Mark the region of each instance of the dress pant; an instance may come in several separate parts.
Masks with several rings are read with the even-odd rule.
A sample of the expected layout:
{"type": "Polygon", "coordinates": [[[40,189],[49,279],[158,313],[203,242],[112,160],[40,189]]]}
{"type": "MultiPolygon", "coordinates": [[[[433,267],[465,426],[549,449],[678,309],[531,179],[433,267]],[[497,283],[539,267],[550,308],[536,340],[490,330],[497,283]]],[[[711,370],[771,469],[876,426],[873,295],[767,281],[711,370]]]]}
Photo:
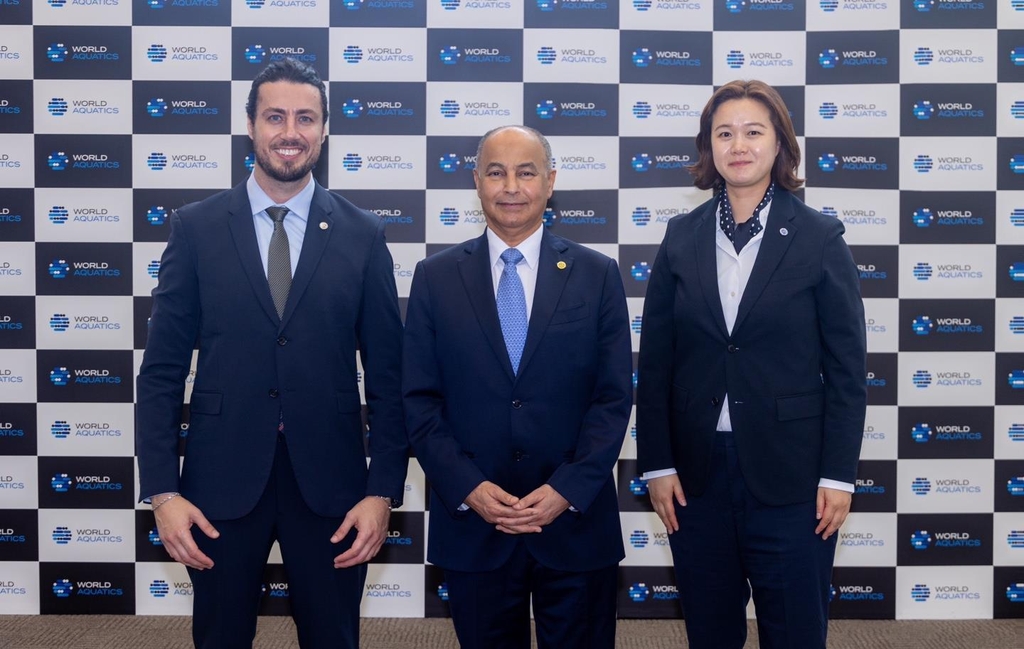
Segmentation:
{"type": "Polygon", "coordinates": [[[570,572],[554,570],[538,563],[529,552],[524,542],[520,541],[509,560],[496,570],[487,572],[466,572],[445,570],[451,612],[456,633],[462,649],[530,649],[530,603],[532,598],[538,649],[615,649],[617,567],[613,566],[585,572],[570,572]]]}
{"type": "Polygon", "coordinates": [[[784,506],[766,506],[749,493],[740,470],[732,432],[717,432],[708,487],[700,497],[687,494],[687,506],[675,509],[680,531],[668,535],[691,649],[742,649],[747,635],[746,607],[753,593],[761,649],[825,649],[831,574],[838,534],[824,541],[815,533],[815,492],[807,502],[784,506]]]}
{"type": "Polygon", "coordinates": [[[346,569],[333,568],[333,559],[353,544],[355,529],[339,544],[331,544],[330,539],[344,518],[319,516],[309,509],[301,495],[293,471],[284,434],[279,435],[273,467],[264,492],[253,510],[239,519],[210,521],[220,533],[219,539],[210,539],[195,526],[192,531],[199,548],[213,560],[214,568],[206,570],[189,569],[194,588],[193,639],[197,649],[250,649],[256,632],[257,616],[262,590],[265,586],[264,571],[273,541],[279,542],[289,586],[289,599],[301,649],[358,649],[359,607],[366,574],[366,564],[346,569]]]}

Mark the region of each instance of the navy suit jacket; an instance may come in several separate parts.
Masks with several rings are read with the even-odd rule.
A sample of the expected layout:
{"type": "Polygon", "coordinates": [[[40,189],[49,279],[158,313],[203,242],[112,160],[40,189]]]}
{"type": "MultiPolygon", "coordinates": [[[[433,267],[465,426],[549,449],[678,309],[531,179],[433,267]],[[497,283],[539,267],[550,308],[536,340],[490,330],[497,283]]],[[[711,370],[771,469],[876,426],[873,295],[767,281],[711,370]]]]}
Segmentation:
{"type": "Polygon", "coordinates": [[[462,571],[491,571],[506,562],[520,537],[539,563],[558,570],[585,571],[616,564],[624,556],[613,471],[628,423],[632,400],[630,335],[625,297],[616,262],[599,253],[545,232],[542,240],[534,301],[518,376],[513,374],[498,319],[486,234],[420,261],[415,270],[406,320],[403,386],[407,425],[413,447],[431,486],[428,560],[444,568],[462,571]],[[547,483],[570,502],[579,512],[565,511],[539,534],[512,536],[498,531],[472,510],[458,511],[472,490],[487,479],[519,498],[547,483]]]}
{"type": "Polygon", "coordinates": [[[383,221],[316,185],[307,227],[283,318],[277,316],[261,260],[245,183],[188,206],[172,214],[170,237],[162,258],[146,349],[137,384],[137,447],[142,497],[178,490],[212,519],[234,519],[249,513],[261,496],[274,459],[279,420],[283,420],[292,464],[303,498],[313,511],[323,516],[341,516],[367,494],[402,499],[409,449],[402,419],[400,385],[402,331],[392,261],[385,242],[383,221]],[[179,479],[178,435],[184,388],[194,346],[200,351],[190,404],[190,423],[184,461],[179,479]],[[356,362],[357,346],[362,357],[371,434],[371,467],[367,469],[356,362]]]}
{"type": "Polygon", "coordinates": [[[716,427],[726,393],[742,473],[753,496],[768,505],[781,505],[814,500],[820,478],[854,483],[866,410],[866,348],[864,314],[856,266],[842,236],[844,228],[840,221],[820,214],[786,191],[775,192],[761,246],[741,300],[731,335],[727,329],[718,287],[715,237],[718,224],[714,199],[670,221],[651,274],[645,299],[638,376],[637,438],[639,470],[648,471],[676,467],[685,493],[701,495],[707,482],[716,427]]]}

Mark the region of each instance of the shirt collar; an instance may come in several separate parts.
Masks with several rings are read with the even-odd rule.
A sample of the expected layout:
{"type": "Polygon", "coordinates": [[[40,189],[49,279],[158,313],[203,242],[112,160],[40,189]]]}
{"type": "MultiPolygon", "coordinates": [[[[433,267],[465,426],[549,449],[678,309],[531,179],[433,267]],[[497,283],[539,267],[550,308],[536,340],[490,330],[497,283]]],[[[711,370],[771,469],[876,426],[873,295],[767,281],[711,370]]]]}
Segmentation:
{"type": "MultiPolygon", "coordinates": [[[[295,216],[302,224],[307,221],[315,188],[315,184],[311,176],[305,187],[297,194],[288,200],[283,205],[289,208],[289,214],[295,216]]],[[[247,193],[254,218],[265,211],[267,207],[278,205],[264,191],[255,180],[254,175],[250,174],[246,184],[247,193]]]]}
{"type": "MultiPolygon", "coordinates": [[[[536,269],[539,265],[539,259],[541,243],[545,226],[542,225],[527,238],[515,247],[524,257],[524,261],[530,269],[536,269]]],[[[509,246],[496,235],[489,227],[486,231],[490,259],[492,268],[501,261],[500,256],[509,246]]]]}
{"type": "MultiPolygon", "coordinates": [[[[722,230],[718,223],[720,216],[720,203],[718,203],[719,207],[716,207],[715,218],[716,241],[719,247],[731,253],[733,257],[738,257],[740,253],[736,253],[732,242],[722,230]]],[[[747,247],[752,242],[759,240],[763,237],[768,225],[768,220],[770,212],[774,199],[766,204],[759,214],[759,218],[763,228],[749,240],[747,247]]],[[[747,250],[746,245],[742,250],[747,250]]]]}

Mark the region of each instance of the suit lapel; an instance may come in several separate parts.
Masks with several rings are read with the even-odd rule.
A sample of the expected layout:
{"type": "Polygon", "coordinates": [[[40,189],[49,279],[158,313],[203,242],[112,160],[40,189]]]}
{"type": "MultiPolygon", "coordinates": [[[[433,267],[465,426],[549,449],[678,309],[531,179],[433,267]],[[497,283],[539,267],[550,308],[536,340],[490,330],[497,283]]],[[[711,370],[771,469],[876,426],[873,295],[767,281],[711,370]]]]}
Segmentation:
{"type": "Polygon", "coordinates": [[[776,192],[769,214],[768,223],[763,232],[763,239],[749,279],[738,307],[737,317],[733,327],[733,333],[737,331],[768,284],[772,275],[784,256],[797,231],[793,220],[796,213],[792,206],[793,196],[784,192],[776,192]]]}
{"type": "Polygon", "coordinates": [[[282,328],[286,325],[308,286],[323,254],[335,225],[332,215],[332,208],[327,191],[317,184],[314,189],[314,194],[311,204],[299,258],[293,278],[281,323],[282,328]],[[322,223],[328,226],[322,227],[322,223]]]}
{"type": "Polygon", "coordinates": [[[698,279],[705,300],[712,318],[724,337],[728,338],[729,332],[725,321],[718,282],[717,264],[716,235],[718,226],[716,214],[717,203],[713,201],[708,204],[708,208],[697,227],[694,241],[698,279]]]}
{"type": "Polygon", "coordinates": [[[519,375],[522,375],[530,359],[537,348],[548,326],[573,267],[573,258],[567,255],[568,246],[561,240],[550,235],[545,231],[542,236],[536,283],[527,336],[519,368],[519,375]],[[563,262],[565,267],[558,267],[559,262],[563,262]]]}
{"type": "Polygon", "coordinates": [[[459,260],[458,270],[471,305],[485,336],[510,380],[515,378],[502,333],[495,299],[487,239],[485,233],[479,237],[466,243],[464,249],[465,255],[459,260]]]}
{"type": "Polygon", "coordinates": [[[264,269],[255,232],[253,218],[245,184],[243,183],[234,188],[229,208],[230,212],[228,224],[240,261],[258,302],[268,317],[277,323],[278,317],[269,289],[268,281],[264,269]]]}

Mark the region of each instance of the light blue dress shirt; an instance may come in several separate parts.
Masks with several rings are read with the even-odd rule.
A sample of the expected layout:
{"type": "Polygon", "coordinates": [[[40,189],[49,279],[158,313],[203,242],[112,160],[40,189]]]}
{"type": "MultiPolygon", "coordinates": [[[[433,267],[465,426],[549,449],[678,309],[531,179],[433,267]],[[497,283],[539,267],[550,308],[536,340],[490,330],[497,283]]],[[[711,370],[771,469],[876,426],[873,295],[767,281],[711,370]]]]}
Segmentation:
{"type": "MultiPolygon", "coordinates": [[[[309,181],[301,191],[283,204],[290,209],[282,223],[288,236],[292,276],[294,276],[303,242],[315,186],[311,176],[309,181]]],[[[269,246],[274,227],[273,220],[266,212],[266,208],[277,205],[263,190],[256,181],[252,174],[246,184],[259,249],[265,274],[268,267],[269,246]]]]}

